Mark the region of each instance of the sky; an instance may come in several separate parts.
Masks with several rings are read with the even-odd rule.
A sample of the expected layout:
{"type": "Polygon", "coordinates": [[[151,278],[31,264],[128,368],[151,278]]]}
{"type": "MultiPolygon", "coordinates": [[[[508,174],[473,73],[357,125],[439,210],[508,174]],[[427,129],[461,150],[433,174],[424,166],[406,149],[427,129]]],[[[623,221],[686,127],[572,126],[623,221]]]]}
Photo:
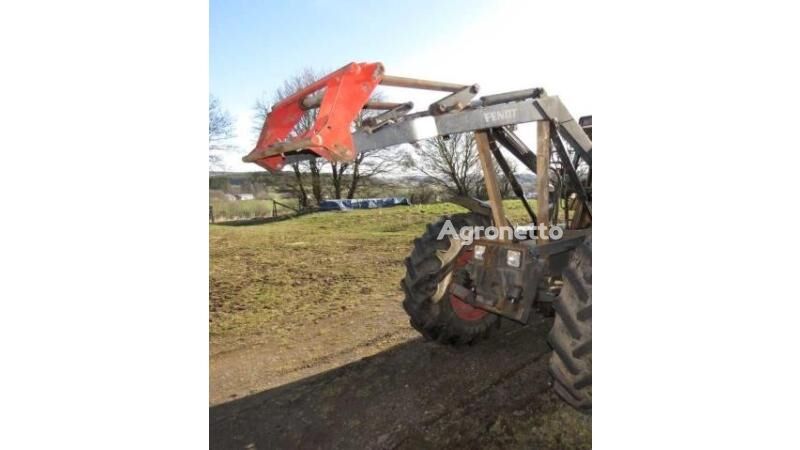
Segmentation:
{"type": "MultiPolygon", "coordinates": [[[[231,171],[254,171],[258,166],[241,162],[241,157],[253,148],[257,135],[253,130],[253,105],[258,98],[271,99],[274,91],[287,78],[307,67],[323,72],[333,71],[351,62],[383,62],[387,74],[468,84],[479,83],[481,95],[542,86],[550,94],[559,95],[574,117],[591,114],[593,103],[591,69],[591,17],[576,7],[555,2],[545,3],[511,0],[484,1],[470,0],[450,1],[416,0],[372,2],[347,0],[273,1],[212,0],[210,4],[209,63],[210,92],[234,118],[236,137],[231,142],[233,149],[224,155],[225,169],[231,171]]],[[[389,101],[414,101],[417,109],[422,109],[443,95],[398,88],[381,88],[389,101]]],[[[523,127],[519,132],[530,145],[536,137],[533,127],[523,127]]]]}

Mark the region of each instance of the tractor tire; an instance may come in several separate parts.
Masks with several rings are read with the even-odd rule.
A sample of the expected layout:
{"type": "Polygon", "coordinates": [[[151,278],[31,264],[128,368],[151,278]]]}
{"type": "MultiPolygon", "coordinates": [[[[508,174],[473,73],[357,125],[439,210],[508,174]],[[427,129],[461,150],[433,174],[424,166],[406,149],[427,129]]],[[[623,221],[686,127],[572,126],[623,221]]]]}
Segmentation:
{"type": "Polygon", "coordinates": [[[563,272],[563,288],[553,304],[555,315],[554,323],[548,338],[553,350],[548,367],[554,381],[553,386],[555,391],[569,404],[578,410],[591,413],[591,369],[592,355],[591,348],[592,340],[591,336],[592,322],[591,316],[592,306],[591,279],[592,275],[591,252],[591,236],[585,242],[575,249],[566,268],[563,272]]]}
{"type": "Polygon", "coordinates": [[[472,258],[472,246],[467,246],[464,252],[459,255],[462,245],[461,240],[444,238],[440,240],[436,239],[448,219],[456,231],[460,231],[463,227],[484,226],[491,226],[491,219],[482,215],[471,213],[448,216],[433,224],[429,224],[425,233],[414,241],[414,247],[409,257],[405,260],[406,274],[401,283],[405,296],[403,306],[410,318],[410,324],[426,339],[452,345],[472,344],[488,336],[491,330],[500,324],[498,315],[470,306],[448,291],[454,271],[466,264],[472,258]]]}

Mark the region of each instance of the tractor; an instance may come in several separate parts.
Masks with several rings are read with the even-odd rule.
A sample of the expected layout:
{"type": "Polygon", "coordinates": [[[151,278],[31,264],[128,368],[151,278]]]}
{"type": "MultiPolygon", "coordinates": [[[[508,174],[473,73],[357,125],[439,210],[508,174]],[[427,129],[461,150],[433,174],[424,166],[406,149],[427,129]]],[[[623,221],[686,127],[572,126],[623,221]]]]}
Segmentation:
{"type": "Polygon", "coordinates": [[[350,63],[275,104],[268,113],[255,148],[242,159],[276,173],[289,163],[321,157],[331,161],[352,161],[360,153],[457,133],[474,133],[488,201],[465,197],[452,199],[470,212],[448,216],[428,226],[424,234],[415,240],[411,254],[405,259],[406,273],[400,283],[405,296],[402,304],[414,328],[425,338],[449,345],[472,344],[488,337],[504,318],[525,324],[532,310],[555,317],[548,338],[553,351],[548,364],[555,391],[570,405],[583,412],[591,413],[592,244],[591,233],[591,115],[575,120],[557,96],[550,95],[540,87],[478,97],[479,86],[386,75],[382,63],[350,63]],[[378,85],[445,92],[443,97],[416,113],[412,102],[396,103],[370,100],[378,85]],[[494,164],[500,168],[530,218],[530,225],[515,227],[505,214],[494,164]],[[532,206],[504,156],[500,146],[536,175],[536,207],[532,206]],[[518,124],[535,123],[538,136],[534,152],[516,134],[518,124]],[[297,134],[295,125],[311,110],[316,110],[313,126],[297,134]],[[364,109],[377,111],[367,119],[354,123],[364,109]]]}

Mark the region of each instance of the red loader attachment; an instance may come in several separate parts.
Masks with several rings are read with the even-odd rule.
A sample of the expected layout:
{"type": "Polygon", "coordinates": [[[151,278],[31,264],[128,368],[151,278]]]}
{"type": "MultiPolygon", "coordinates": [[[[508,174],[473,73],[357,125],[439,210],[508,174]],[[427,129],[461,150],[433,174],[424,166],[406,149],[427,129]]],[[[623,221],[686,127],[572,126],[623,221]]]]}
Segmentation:
{"type": "Polygon", "coordinates": [[[255,163],[271,171],[280,171],[285,163],[285,158],[282,153],[306,149],[328,160],[353,160],[355,155],[350,126],[369,99],[373,91],[382,79],[383,67],[380,63],[351,63],[319,80],[275,105],[267,116],[265,123],[255,148],[244,160],[255,163]],[[305,134],[286,140],[306,110],[317,106],[319,110],[315,123],[305,134]]]}
{"type": "Polygon", "coordinates": [[[256,146],[242,161],[255,163],[271,171],[280,171],[286,162],[286,155],[310,154],[334,161],[352,161],[358,152],[353,137],[351,126],[362,109],[387,110],[382,114],[370,119],[366,128],[371,132],[389,123],[394,123],[413,108],[413,103],[369,102],[370,98],[377,85],[444,91],[451,94],[430,106],[430,115],[437,115],[463,109],[478,90],[478,85],[464,85],[384,75],[384,66],[380,63],[351,63],[297,92],[273,106],[267,117],[256,146]],[[315,122],[311,128],[300,135],[292,136],[292,132],[307,110],[319,108],[315,122]]]}

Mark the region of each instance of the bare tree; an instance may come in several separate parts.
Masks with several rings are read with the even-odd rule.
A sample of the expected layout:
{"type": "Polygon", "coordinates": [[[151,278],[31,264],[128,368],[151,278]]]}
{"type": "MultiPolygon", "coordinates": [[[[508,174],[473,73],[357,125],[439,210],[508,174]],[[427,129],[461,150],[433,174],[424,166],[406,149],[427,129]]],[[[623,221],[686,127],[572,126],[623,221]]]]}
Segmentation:
{"type": "Polygon", "coordinates": [[[478,156],[473,133],[460,133],[445,137],[441,136],[425,140],[415,147],[415,153],[406,157],[406,166],[415,169],[455,195],[462,196],[477,195],[482,179],[480,172],[478,156]]]}
{"type": "Polygon", "coordinates": [[[291,166],[295,175],[295,183],[291,184],[290,188],[295,194],[298,199],[300,209],[305,209],[309,207],[309,197],[305,189],[303,179],[303,173],[301,170],[300,163],[292,163],[291,166]]]}
{"type": "Polygon", "coordinates": [[[367,153],[361,153],[357,156],[353,165],[353,171],[350,177],[350,184],[348,191],[347,198],[352,199],[363,181],[382,174],[391,173],[401,166],[405,154],[397,147],[388,147],[388,148],[377,150],[367,153]]]}
{"type": "Polygon", "coordinates": [[[230,139],[234,137],[233,122],[231,116],[227,111],[223,111],[217,98],[213,95],[209,97],[209,162],[210,168],[222,168],[222,157],[217,152],[226,150],[231,147],[225,143],[230,139]]]}
{"type": "Polygon", "coordinates": [[[332,173],[331,172],[332,178],[333,196],[338,199],[342,198],[342,189],[344,181],[345,175],[345,171],[349,168],[349,163],[345,162],[340,162],[332,161],[330,165],[332,173]]]}

